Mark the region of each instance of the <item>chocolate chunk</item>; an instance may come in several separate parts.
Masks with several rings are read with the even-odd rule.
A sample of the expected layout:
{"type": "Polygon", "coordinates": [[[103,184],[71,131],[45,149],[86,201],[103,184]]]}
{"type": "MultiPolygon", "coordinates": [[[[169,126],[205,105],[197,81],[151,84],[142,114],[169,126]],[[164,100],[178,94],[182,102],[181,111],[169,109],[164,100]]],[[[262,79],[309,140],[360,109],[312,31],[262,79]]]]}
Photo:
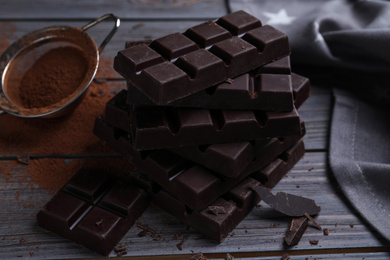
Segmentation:
{"type": "Polygon", "coordinates": [[[118,52],[114,60],[114,69],[124,77],[129,80],[151,100],[156,104],[164,105],[176,100],[190,95],[194,93],[220,83],[261,66],[289,55],[290,49],[287,36],[274,28],[269,26],[261,26],[261,22],[254,17],[243,11],[239,11],[219,18],[216,22],[203,23],[188,29],[184,34],[174,33],[155,40],[150,44],[140,44],[118,52]]]}
{"type": "Polygon", "coordinates": [[[327,228],[323,229],[324,236],[325,234],[326,236],[329,235],[329,230],[330,229],[327,228]]]}
{"type": "Polygon", "coordinates": [[[298,218],[293,218],[291,221],[289,228],[285,237],[286,244],[289,245],[293,245],[298,244],[300,240],[307,228],[308,224],[308,219],[305,217],[302,217],[298,218]]]}
{"type": "Polygon", "coordinates": [[[143,190],[131,184],[126,184],[118,180],[112,178],[101,172],[97,172],[87,169],[80,169],[61,190],[57,192],[47,204],[38,212],[37,217],[38,225],[84,246],[93,251],[106,256],[122,238],[146,208],[148,206],[149,200],[147,193],[143,190]]]}
{"type": "Polygon", "coordinates": [[[253,188],[257,193],[263,201],[274,209],[280,212],[289,216],[299,217],[305,215],[305,213],[311,215],[315,215],[319,213],[321,209],[320,207],[316,205],[315,201],[304,197],[286,193],[284,192],[279,192],[275,195],[273,195],[269,188],[258,186],[253,188]]]}

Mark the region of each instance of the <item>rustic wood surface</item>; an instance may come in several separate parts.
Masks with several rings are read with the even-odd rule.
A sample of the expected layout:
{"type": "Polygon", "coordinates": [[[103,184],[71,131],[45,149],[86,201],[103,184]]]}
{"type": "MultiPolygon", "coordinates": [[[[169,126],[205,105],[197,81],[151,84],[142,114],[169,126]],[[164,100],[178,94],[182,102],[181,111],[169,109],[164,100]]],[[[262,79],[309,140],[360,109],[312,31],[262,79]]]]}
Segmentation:
{"type": "MultiPolygon", "coordinates": [[[[229,237],[219,245],[205,238],[199,239],[200,234],[153,205],[143,214],[139,221],[155,228],[163,238],[156,242],[149,236],[141,237],[137,235],[140,230],[136,227],[131,228],[121,242],[126,245],[128,253],[120,258],[155,259],[186,259],[195,253],[202,252],[209,258],[224,259],[228,252],[236,258],[259,259],[280,259],[285,252],[293,259],[390,259],[390,245],[365,223],[349,205],[339,190],[330,172],[327,160],[328,138],[332,101],[330,88],[313,86],[311,96],[299,110],[300,115],[306,123],[307,131],[305,138],[306,154],[278,185],[274,188],[275,192],[282,191],[313,198],[322,209],[316,220],[323,228],[329,228],[329,236],[310,225],[298,246],[286,247],[283,241],[289,222],[288,218],[277,213],[264,204],[254,209],[249,216],[242,221],[229,237]],[[176,245],[181,242],[173,237],[178,232],[188,235],[183,250],[179,250],[176,245]],[[310,240],[319,240],[318,245],[311,245],[310,240]]],[[[121,18],[121,26],[117,33],[101,55],[103,59],[97,78],[107,80],[115,92],[126,84],[112,68],[112,60],[117,51],[124,48],[125,41],[151,39],[170,33],[181,31],[200,22],[219,17],[228,11],[225,1],[199,0],[149,0],[107,1],[102,0],[66,1],[32,1],[20,0],[14,1],[0,0],[0,21],[1,53],[11,43],[28,32],[43,27],[60,24],[80,27],[89,21],[106,13],[114,13],[121,18]]],[[[14,157],[4,155],[0,158],[3,170],[12,166],[12,175],[0,174],[0,259],[24,258],[33,259],[81,259],[102,257],[74,243],[44,230],[37,226],[35,216],[38,211],[51,197],[52,193],[40,187],[25,176],[25,165],[15,165],[14,157]]],[[[98,44],[112,27],[112,23],[106,21],[89,32],[98,44]]],[[[76,154],[60,160],[85,160],[76,154]]],[[[109,257],[118,256],[113,251],[109,257]]]]}

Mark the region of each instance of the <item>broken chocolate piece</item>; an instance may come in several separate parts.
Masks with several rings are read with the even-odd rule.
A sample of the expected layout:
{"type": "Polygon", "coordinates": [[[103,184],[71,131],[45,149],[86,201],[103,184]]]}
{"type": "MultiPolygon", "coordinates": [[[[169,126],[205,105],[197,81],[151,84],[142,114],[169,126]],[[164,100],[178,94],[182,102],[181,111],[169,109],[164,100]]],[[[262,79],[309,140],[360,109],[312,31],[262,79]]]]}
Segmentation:
{"type": "Polygon", "coordinates": [[[302,236],[307,228],[308,224],[308,219],[305,217],[302,217],[298,218],[293,218],[291,221],[290,226],[287,233],[285,237],[285,242],[286,240],[287,245],[293,245],[298,244],[302,236]]]}
{"type": "Polygon", "coordinates": [[[275,195],[273,195],[270,189],[265,187],[260,186],[252,187],[257,193],[263,201],[274,209],[286,215],[291,216],[297,217],[304,216],[306,213],[310,215],[315,215],[319,213],[321,209],[320,207],[316,205],[314,200],[310,199],[304,197],[286,193],[284,192],[279,192],[275,195]]]}
{"type": "Polygon", "coordinates": [[[327,235],[325,236],[329,235],[329,229],[327,228],[326,227],[323,231],[324,235],[327,235]]]}
{"type": "Polygon", "coordinates": [[[305,216],[318,228],[321,232],[322,228],[314,219],[315,218],[313,218],[307,213],[305,213],[305,216]]]}

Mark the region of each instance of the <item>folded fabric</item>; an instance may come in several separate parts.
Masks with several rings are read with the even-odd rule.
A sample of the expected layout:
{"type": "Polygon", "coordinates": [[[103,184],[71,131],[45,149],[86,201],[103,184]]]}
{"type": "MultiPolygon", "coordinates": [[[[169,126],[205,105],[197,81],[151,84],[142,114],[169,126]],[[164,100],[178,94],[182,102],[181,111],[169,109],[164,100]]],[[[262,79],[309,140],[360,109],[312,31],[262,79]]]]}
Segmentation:
{"type": "Polygon", "coordinates": [[[383,110],[378,109],[355,98],[351,93],[337,89],[334,89],[334,100],[335,104],[333,113],[330,137],[329,161],[334,175],[342,190],[346,196],[365,219],[371,223],[384,237],[390,240],[390,226],[387,219],[390,215],[390,191],[389,187],[390,181],[390,117],[383,110]]]}

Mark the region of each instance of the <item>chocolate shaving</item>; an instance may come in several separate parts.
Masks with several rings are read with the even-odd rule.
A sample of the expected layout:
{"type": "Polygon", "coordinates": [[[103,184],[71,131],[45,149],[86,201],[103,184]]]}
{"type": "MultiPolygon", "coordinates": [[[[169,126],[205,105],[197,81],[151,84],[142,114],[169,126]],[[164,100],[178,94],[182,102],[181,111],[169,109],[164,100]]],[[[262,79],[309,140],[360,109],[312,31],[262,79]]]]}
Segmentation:
{"type": "Polygon", "coordinates": [[[322,227],[313,219],[315,218],[313,218],[307,213],[305,213],[305,215],[318,229],[322,231],[322,227]]]}
{"type": "Polygon", "coordinates": [[[184,248],[184,244],[183,246],[185,239],[186,241],[187,237],[186,235],[183,235],[181,242],[177,244],[177,248],[180,250],[181,250],[184,248]]]}
{"type": "Polygon", "coordinates": [[[190,257],[189,260],[209,260],[202,254],[204,253],[199,252],[198,253],[190,257]]]}
{"type": "Polygon", "coordinates": [[[217,216],[220,214],[226,214],[226,211],[224,207],[220,206],[209,206],[208,208],[209,212],[210,212],[217,216]]]}
{"type": "Polygon", "coordinates": [[[308,219],[305,217],[302,217],[298,218],[293,218],[291,221],[290,226],[286,235],[285,238],[287,245],[293,245],[298,244],[300,240],[307,228],[308,224],[308,219]]]}
{"type": "Polygon", "coordinates": [[[317,240],[311,240],[309,241],[311,245],[316,245],[320,242],[317,240]]]}
{"type": "Polygon", "coordinates": [[[252,188],[260,197],[264,202],[274,209],[280,212],[289,216],[298,217],[304,216],[306,213],[310,215],[315,215],[319,213],[321,209],[320,207],[316,205],[314,200],[300,196],[290,194],[283,192],[279,192],[275,195],[273,195],[269,188],[260,186],[256,186],[252,188]]]}
{"type": "Polygon", "coordinates": [[[126,254],[127,254],[127,249],[124,244],[119,244],[114,247],[114,251],[116,252],[118,256],[122,256],[126,254]]]}

